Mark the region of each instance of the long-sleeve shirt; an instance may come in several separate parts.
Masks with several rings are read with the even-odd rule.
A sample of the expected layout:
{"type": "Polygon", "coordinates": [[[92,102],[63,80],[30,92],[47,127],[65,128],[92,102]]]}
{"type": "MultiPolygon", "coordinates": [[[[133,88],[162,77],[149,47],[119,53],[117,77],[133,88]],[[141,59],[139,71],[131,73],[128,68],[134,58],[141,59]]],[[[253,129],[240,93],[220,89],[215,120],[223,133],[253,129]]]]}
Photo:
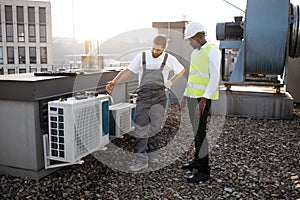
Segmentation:
{"type": "MultiPolygon", "coordinates": [[[[221,58],[221,54],[220,50],[216,47],[212,47],[212,48],[209,53],[208,58],[209,79],[209,81],[204,93],[202,97],[209,99],[210,99],[218,87],[215,86],[219,84],[220,76],[220,70],[221,58]]],[[[194,49],[194,52],[196,56],[193,58],[197,59],[198,56],[203,49],[204,48],[209,44],[207,43],[206,43],[199,49],[194,49]]]]}

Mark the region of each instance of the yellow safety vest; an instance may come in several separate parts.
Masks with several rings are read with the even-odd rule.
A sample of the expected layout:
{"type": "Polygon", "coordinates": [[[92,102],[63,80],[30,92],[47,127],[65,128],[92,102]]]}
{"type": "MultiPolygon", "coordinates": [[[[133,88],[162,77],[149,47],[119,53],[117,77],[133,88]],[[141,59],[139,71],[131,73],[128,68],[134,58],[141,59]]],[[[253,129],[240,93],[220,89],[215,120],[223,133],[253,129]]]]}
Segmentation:
{"type": "MultiPolygon", "coordinates": [[[[204,94],[207,86],[210,79],[210,73],[208,67],[208,56],[213,45],[209,44],[205,48],[201,49],[203,50],[199,53],[198,58],[195,52],[192,52],[191,57],[189,73],[188,81],[184,96],[198,98],[203,97],[204,94]]],[[[218,99],[219,94],[218,89],[218,83],[216,86],[216,90],[209,99],[215,100],[218,99]]]]}

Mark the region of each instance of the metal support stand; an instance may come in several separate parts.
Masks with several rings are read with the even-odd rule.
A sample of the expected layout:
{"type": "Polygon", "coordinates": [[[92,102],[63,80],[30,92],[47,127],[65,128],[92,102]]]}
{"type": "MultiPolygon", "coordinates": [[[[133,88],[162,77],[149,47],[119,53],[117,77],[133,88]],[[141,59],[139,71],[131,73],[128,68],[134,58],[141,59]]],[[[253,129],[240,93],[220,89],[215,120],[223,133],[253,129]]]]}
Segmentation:
{"type": "Polygon", "coordinates": [[[61,167],[77,164],[83,164],[84,162],[83,160],[79,160],[75,162],[67,163],[57,164],[53,164],[51,165],[50,161],[52,160],[50,159],[49,158],[49,145],[48,147],[49,142],[48,138],[48,134],[44,134],[43,136],[43,140],[44,156],[44,161],[45,169],[48,169],[61,167]]]}

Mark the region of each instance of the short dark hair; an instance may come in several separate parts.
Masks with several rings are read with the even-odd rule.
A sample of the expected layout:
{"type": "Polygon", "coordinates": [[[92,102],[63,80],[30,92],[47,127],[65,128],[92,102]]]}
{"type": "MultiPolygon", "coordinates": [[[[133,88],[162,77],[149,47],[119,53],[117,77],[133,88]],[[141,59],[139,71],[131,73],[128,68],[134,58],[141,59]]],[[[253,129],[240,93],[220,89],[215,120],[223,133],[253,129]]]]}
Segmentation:
{"type": "Polygon", "coordinates": [[[166,48],[167,44],[167,36],[162,34],[157,35],[153,40],[153,43],[157,45],[161,45],[163,48],[166,48]]]}

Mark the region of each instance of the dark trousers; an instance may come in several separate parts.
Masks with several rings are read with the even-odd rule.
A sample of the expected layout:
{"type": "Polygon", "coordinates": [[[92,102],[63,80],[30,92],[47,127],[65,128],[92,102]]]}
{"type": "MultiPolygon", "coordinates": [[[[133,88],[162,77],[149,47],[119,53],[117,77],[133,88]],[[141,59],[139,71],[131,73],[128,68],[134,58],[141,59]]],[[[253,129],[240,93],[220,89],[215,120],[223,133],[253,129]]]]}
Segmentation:
{"type": "Polygon", "coordinates": [[[208,150],[208,143],[206,135],[206,131],[207,121],[208,116],[211,105],[211,100],[207,98],[206,105],[203,115],[200,117],[195,113],[196,107],[200,101],[202,99],[200,98],[187,98],[187,102],[189,113],[190,120],[191,122],[194,134],[195,152],[194,157],[194,161],[198,163],[199,165],[198,171],[208,174],[210,173],[209,159],[208,150]]]}

